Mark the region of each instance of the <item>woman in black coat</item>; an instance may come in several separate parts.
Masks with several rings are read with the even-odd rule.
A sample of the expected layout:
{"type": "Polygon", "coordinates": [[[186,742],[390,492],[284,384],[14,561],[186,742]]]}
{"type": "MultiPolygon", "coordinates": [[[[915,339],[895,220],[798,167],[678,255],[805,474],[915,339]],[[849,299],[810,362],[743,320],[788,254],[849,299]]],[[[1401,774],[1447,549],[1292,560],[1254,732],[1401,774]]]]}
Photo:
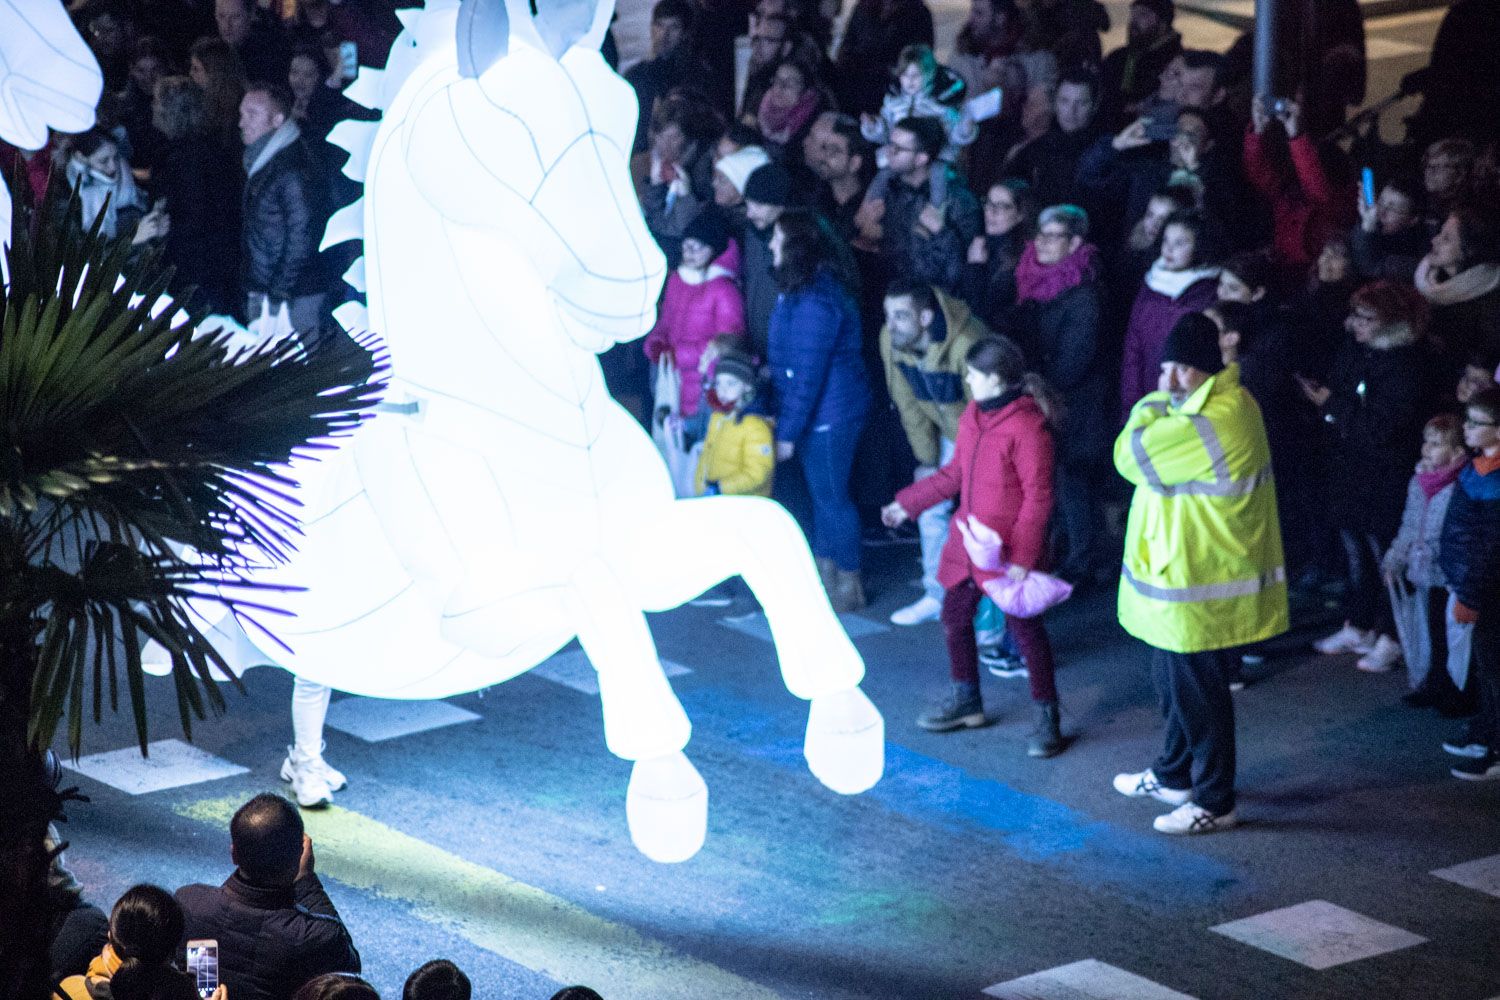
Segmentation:
{"type": "Polygon", "coordinates": [[[1346,553],[1346,623],[1341,630],[1316,645],[1323,653],[1366,652],[1378,637],[1395,635],[1392,615],[1382,582],[1379,562],[1396,534],[1405,502],[1406,487],[1419,454],[1424,419],[1422,362],[1418,345],[1425,316],[1422,300],[1411,287],[1388,281],[1377,281],[1361,287],[1351,298],[1346,328],[1351,336],[1335,358],[1326,387],[1302,376],[1298,380],[1307,399],[1319,409],[1327,435],[1328,508],[1346,553]]]}
{"type": "Polygon", "coordinates": [[[1015,271],[1017,303],[1000,327],[1021,345],[1031,365],[1062,398],[1063,412],[1057,423],[1054,475],[1059,528],[1067,541],[1059,562],[1061,575],[1074,580],[1088,577],[1101,561],[1096,550],[1095,487],[1111,438],[1109,395],[1114,381],[1100,350],[1101,297],[1093,244],[1085,242],[1089,229],[1088,214],[1076,206],[1062,204],[1042,210],[1035,238],[1026,244],[1015,271]]]}
{"type": "Polygon", "coordinates": [[[984,231],[972,241],[960,279],[960,294],[991,329],[1001,329],[1016,300],[1015,269],[1035,229],[1037,209],[1030,184],[1020,178],[1008,178],[991,186],[982,205],[984,231]]]}

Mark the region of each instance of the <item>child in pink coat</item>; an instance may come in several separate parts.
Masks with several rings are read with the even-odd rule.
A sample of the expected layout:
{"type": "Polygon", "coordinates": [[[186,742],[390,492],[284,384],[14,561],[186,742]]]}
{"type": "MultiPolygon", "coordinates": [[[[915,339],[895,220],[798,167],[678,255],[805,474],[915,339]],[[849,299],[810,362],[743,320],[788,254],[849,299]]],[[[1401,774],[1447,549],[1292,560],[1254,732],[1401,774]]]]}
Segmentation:
{"type": "Polygon", "coordinates": [[[682,263],[668,278],[656,325],[644,341],[644,352],[653,365],[668,351],[681,377],[680,412],[689,428],[706,421],[706,411],[702,405],[702,387],[699,375],[699,360],[712,338],[722,334],[743,334],[746,330],[744,303],[733,268],[739,256],[732,250],[728,226],[716,209],[708,208],[689,224],[682,239],[682,263]]]}

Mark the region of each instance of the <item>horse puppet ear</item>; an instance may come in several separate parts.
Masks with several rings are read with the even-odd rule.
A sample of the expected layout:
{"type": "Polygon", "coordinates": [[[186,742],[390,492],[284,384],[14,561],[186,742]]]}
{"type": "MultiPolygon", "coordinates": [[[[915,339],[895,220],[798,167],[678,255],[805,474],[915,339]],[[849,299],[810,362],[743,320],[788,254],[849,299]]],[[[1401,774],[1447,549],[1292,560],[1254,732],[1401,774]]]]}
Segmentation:
{"type": "Polygon", "coordinates": [[[512,23],[504,0],[463,0],[458,16],[455,35],[460,74],[467,78],[478,78],[492,65],[508,53],[512,23]]]}
{"type": "Polygon", "coordinates": [[[511,40],[518,37],[558,59],[575,45],[599,50],[614,14],[614,0],[463,0],[457,26],[457,43],[461,73],[467,77],[477,77],[508,52],[511,40]]]}

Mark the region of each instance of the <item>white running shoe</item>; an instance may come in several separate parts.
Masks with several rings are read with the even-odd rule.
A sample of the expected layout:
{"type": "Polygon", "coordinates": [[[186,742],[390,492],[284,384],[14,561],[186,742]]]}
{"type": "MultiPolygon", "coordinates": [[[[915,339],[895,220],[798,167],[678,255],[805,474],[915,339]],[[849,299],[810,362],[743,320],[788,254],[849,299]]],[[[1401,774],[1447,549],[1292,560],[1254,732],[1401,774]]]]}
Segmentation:
{"type": "Polygon", "coordinates": [[[1234,810],[1221,815],[1216,816],[1192,802],[1186,802],[1169,813],[1158,816],[1153,822],[1153,828],[1160,833],[1176,835],[1191,835],[1218,832],[1232,828],[1237,824],[1237,816],[1234,810]]]}
{"type": "Polygon", "coordinates": [[[1188,789],[1171,789],[1162,785],[1152,770],[1148,769],[1142,772],[1117,774],[1113,780],[1113,785],[1116,791],[1128,797],[1151,797],[1170,805],[1180,806],[1189,802],[1192,792],[1188,789]]]}
{"type": "Polygon", "coordinates": [[[1388,672],[1404,659],[1400,643],[1382,634],[1377,639],[1372,649],[1357,661],[1356,666],[1359,670],[1374,673],[1388,672]]]}
{"type": "Polygon", "coordinates": [[[939,620],[943,602],[925,594],[913,603],[898,610],[890,616],[891,623],[900,626],[911,626],[939,620]]]}
{"type": "Polygon", "coordinates": [[[1319,653],[1325,655],[1337,655],[1347,653],[1367,654],[1372,650],[1376,641],[1376,632],[1360,630],[1347,621],[1340,630],[1314,643],[1314,649],[1319,653]]]}
{"type": "Polygon", "coordinates": [[[347,786],[347,779],[343,774],[327,764],[320,755],[315,756],[303,753],[294,746],[288,746],[288,752],[280,771],[281,780],[291,783],[293,793],[299,805],[305,808],[316,808],[328,805],[334,792],[347,786]]]}

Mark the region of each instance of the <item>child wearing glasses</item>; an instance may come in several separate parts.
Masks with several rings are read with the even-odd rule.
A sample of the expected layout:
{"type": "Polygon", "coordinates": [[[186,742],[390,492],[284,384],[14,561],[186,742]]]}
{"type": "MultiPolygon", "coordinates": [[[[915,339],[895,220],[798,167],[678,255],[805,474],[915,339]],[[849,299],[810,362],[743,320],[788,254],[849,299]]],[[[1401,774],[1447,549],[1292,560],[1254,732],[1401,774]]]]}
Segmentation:
{"type": "Polygon", "coordinates": [[[1460,471],[1442,528],[1438,563],[1453,593],[1452,613],[1457,622],[1472,625],[1473,671],[1479,699],[1479,710],[1460,739],[1442,744],[1445,751],[1461,759],[1452,769],[1454,776],[1469,780],[1500,780],[1500,387],[1483,389],[1465,403],[1464,442],[1476,455],[1460,471]]]}

